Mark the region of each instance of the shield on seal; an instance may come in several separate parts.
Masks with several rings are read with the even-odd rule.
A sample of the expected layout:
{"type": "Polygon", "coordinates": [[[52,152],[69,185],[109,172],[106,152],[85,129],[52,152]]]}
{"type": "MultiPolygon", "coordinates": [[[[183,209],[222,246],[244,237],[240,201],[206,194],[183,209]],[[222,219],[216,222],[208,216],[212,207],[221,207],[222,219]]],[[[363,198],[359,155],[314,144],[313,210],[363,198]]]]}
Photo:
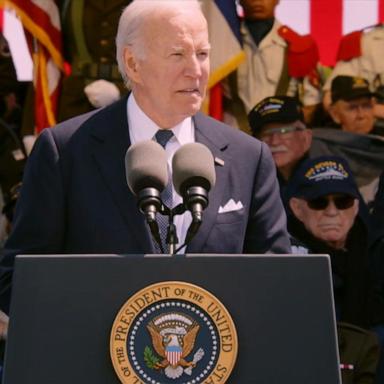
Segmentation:
{"type": "Polygon", "coordinates": [[[165,350],[167,359],[172,366],[176,366],[180,359],[182,354],[182,349],[179,345],[173,346],[167,346],[165,350]]]}

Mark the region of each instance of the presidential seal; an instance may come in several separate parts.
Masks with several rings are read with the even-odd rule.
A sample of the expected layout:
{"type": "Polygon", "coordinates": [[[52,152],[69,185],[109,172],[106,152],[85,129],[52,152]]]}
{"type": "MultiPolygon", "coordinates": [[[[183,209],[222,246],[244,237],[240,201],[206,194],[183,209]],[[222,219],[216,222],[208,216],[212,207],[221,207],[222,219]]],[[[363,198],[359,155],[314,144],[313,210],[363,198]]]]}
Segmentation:
{"type": "Polygon", "coordinates": [[[134,294],[121,308],[114,321],[110,339],[110,354],[115,371],[121,382],[127,384],[202,384],[226,383],[236,361],[238,347],[236,330],[230,314],[219,300],[209,292],[195,285],[183,282],[159,282],[147,287],[134,294]]]}

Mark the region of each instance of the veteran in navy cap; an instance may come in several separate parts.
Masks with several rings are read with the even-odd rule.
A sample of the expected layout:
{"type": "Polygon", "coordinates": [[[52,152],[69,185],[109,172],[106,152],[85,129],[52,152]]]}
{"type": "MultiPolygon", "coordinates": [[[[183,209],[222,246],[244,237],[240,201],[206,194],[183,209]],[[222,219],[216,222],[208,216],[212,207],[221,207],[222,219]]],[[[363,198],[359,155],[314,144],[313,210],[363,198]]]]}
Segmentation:
{"type": "MultiPolygon", "coordinates": [[[[364,213],[365,205],[361,198],[349,165],[345,159],[337,156],[322,156],[304,161],[296,171],[287,186],[285,197],[289,207],[288,218],[288,230],[292,237],[292,247],[297,253],[328,254],[331,262],[336,314],[338,321],[378,332],[384,329],[384,305],[382,299],[377,294],[378,282],[369,271],[368,226],[364,213]]],[[[354,336],[349,334],[344,347],[340,346],[343,383],[355,383],[358,377],[366,377],[368,383],[373,383],[378,359],[378,346],[369,334],[360,331],[358,336],[355,329],[348,326],[348,330],[353,329],[354,336]],[[358,337],[367,337],[371,340],[364,348],[356,352],[358,337]],[[361,356],[351,365],[352,356],[361,356]]]]}
{"type": "Polygon", "coordinates": [[[349,233],[353,226],[359,209],[359,192],[348,163],[342,158],[334,156],[323,156],[317,158],[309,159],[302,163],[293,176],[287,187],[285,196],[292,214],[301,224],[301,232],[295,233],[299,228],[293,228],[293,232],[306,243],[310,240],[314,239],[333,249],[345,249],[349,233]]]}
{"type": "Polygon", "coordinates": [[[283,191],[286,184],[293,172],[297,167],[306,157],[312,141],[312,132],[305,124],[302,110],[296,98],[285,96],[275,96],[265,98],[254,107],[250,112],[248,116],[249,124],[251,128],[253,136],[262,140],[268,145],[272,153],[273,158],[276,165],[280,188],[283,191]]]}

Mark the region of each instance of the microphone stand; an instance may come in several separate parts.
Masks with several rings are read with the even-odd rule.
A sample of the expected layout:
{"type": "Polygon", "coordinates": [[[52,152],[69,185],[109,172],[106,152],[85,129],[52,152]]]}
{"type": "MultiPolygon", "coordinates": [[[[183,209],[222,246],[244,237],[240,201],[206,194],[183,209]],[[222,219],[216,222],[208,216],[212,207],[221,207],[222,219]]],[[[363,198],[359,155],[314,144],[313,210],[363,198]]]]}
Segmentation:
{"type": "Polygon", "coordinates": [[[203,210],[208,206],[208,193],[204,188],[198,187],[192,187],[187,190],[187,198],[184,196],[182,203],[172,209],[169,208],[163,204],[160,210],[160,213],[169,217],[169,224],[167,230],[166,242],[169,246],[169,254],[174,255],[190,243],[192,239],[196,234],[202,223],[202,218],[203,210]],[[188,210],[192,213],[192,221],[187,231],[184,243],[176,249],[176,245],[178,244],[178,239],[176,229],[174,222],[174,216],[182,214],[188,210]]]}
{"type": "Polygon", "coordinates": [[[166,241],[169,246],[169,254],[173,255],[180,251],[180,250],[188,245],[197,232],[202,223],[202,211],[204,208],[200,211],[198,215],[192,214],[192,221],[187,231],[185,240],[183,244],[176,249],[175,248],[178,241],[176,230],[173,220],[175,215],[180,215],[189,210],[186,204],[184,202],[171,209],[165,206],[161,213],[169,216],[169,225],[167,230],[167,234],[166,241]]]}
{"type": "Polygon", "coordinates": [[[174,216],[177,215],[183,214],[186,210],[184,204],[180,204],[177,206],[171,209],[166,206],[163,204],[162,208],[160,212],[161,214],[166,215],[169,217],[169,224],[167,229],[166,242],[169,246],[169,254],[174,255],[176,252],[176,246],[178,243],[178,239],[177,234],[176,227],[174,223],[174,216]]]}

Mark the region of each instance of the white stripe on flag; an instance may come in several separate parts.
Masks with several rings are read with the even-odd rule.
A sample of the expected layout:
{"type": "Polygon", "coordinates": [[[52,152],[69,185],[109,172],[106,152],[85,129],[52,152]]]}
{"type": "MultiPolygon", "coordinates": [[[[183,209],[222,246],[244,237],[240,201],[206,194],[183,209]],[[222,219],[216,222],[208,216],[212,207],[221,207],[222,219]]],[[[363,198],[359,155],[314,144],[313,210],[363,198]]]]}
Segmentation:
{"type": "Polygon", "coordinates": [[[301,34],[310,34],[310,0],[280,0],[280,2],[276,9],[276,18],[281,22],[287,25],[297,32],[301,34]]]}
{"type": "Polygon", "coordinates": [[[4,10],[4,35],[8,43],[12,57],[16,72],[18,81],[32,81],[33,77],[33,63],[30,55],[22,25],[19,19],[15,15],[14,11],[4,10]]]}
{"type": "Polygon", "coordinates": [[[60,16],[59,12],[58,7],[55,3],[55,1],[39,0],[32,0],[32,4],[33,3],[49,16],[51,24],[57,29],[59,30],[61,29],[60,20],[60,16]]]}
{"type": "Polygon", "coordinates": [[[362,29],[362,28],[373,25],[378,23],[378,0],[343,0],[343,24],[342,33],[346,34],[353,31],[362,29]]]}

